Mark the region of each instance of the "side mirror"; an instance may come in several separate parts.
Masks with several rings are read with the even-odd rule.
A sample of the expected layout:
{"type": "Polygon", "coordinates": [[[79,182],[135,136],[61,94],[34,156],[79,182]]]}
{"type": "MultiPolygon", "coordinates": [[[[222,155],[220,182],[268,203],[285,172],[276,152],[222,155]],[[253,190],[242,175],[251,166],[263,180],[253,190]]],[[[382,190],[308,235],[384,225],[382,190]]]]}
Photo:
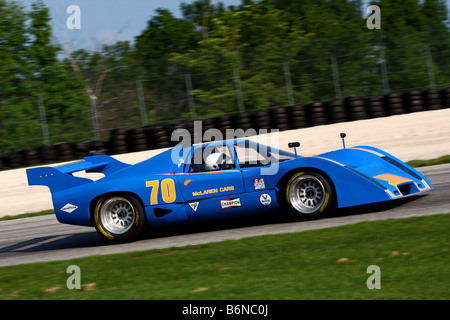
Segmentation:
{"type": "Polygon", "coordinates": [[[343,149],[346,149],[345,142],[346,133],[340,133],[340,136],[342,140],[343,145],[343,149]]]}
{"type": "Polygon", "coordinates": [[[300,146],[300,142],[290,142],[289,144],[288,142],[288,147],[290,148],[294,148],[295,153],[295,158],[298,158],[297,151],[295,148],[299,147],[300,146]]]}

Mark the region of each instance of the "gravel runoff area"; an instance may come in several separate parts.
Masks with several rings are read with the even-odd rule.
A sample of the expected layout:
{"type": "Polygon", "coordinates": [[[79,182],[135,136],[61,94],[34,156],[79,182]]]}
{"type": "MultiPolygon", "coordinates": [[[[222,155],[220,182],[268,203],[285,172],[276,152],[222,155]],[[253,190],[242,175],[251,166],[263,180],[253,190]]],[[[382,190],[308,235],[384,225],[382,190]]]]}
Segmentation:
{"type": "MultiPolygon", "coordinates": [[[[301,142],[301,146],[298,150],[302,156],[310,156],[342,148],[342,144],[339,134],[344,131],[347,135],[346,147],[362,145],[369,145],[387,151],[405,162],[416,159],[429,159],[450,154],[450,109],[441,109],[387,117],[326,125],[287,131],[271,134],[250,137],[250,139],[282,149],[288,150],[288,142],[297,141],[301,142]]],[[[36,212],[52,208],[51,194],[47,187],[39,186],[28,186],[24,168],[0,171],[0,217],[8,215],[16,215],[29,212],[36,212]]],[[[137,163],[155,155],[166,149],[159,149],[113,156],[121,161],[132,164],[137,163]]]]}

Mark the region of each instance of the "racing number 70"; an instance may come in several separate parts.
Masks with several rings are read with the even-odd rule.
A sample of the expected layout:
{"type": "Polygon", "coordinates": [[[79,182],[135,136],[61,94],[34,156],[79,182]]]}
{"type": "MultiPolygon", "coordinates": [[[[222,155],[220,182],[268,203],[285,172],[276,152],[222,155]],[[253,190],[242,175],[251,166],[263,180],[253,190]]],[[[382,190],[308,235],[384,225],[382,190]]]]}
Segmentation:
{"type": "Polygon", "coordinates": [[[158,192],[159,186],[161,186],[161,190],[162,200],[167,203],[171,203],[175,201],[176,197],[175,184],[173,180],[171,179],[163,179],[160,184],[158,180],[146,181],[146,187],[152,187],[152,189],[150,197],[150,204],[153,205],[158,204],[158,192]]]}

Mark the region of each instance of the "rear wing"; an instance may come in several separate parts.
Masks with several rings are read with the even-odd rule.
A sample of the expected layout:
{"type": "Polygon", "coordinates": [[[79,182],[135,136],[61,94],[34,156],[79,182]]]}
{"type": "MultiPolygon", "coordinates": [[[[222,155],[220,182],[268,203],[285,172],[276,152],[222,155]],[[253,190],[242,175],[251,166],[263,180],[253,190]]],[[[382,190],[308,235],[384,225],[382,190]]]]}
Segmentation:
{"type": "Polygon", "coordinates": [[[85,184],[92,183],[95,181],[87,178],[72,176],[73,173],[85,170],[87,172],[96,172],[105,174],[106,176],[130,166],[130,165],[119,161],[112,157],[104,155],[86,157],[82,160],[71,164],[53,167],[42,167],[30,168],[26,170],[28,182],[29,185],[43,185],[49,187],[52,194],[59,191],[85,184]]]}

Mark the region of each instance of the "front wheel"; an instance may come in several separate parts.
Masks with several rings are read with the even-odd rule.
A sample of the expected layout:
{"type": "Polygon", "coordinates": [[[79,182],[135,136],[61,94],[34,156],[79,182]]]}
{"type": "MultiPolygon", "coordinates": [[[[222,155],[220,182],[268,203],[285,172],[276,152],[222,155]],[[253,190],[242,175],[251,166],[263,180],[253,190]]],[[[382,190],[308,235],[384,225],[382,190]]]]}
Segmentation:
{"type": "Polygon", "coordinates": [[[314,172],[299,172],[294,174],[293,174],[286,184],[286,193],[285,195],[288,209],[292,215],[308,219],[314,219],[319,218],[325,215],[331,206],[333,194],[332,189],[326,178],[319,174],[314,172]]]}
{"type": "Polygon", "coordinates": [[[129,241],[136,237],[141,231],[145,222],[144,211],[139,201],[131,196],[116,195],[109,197],[103,197],[97,202],[94,214],[94,220],[96,229],[99,234],[106,239],[112,241],[129,241]]]}

